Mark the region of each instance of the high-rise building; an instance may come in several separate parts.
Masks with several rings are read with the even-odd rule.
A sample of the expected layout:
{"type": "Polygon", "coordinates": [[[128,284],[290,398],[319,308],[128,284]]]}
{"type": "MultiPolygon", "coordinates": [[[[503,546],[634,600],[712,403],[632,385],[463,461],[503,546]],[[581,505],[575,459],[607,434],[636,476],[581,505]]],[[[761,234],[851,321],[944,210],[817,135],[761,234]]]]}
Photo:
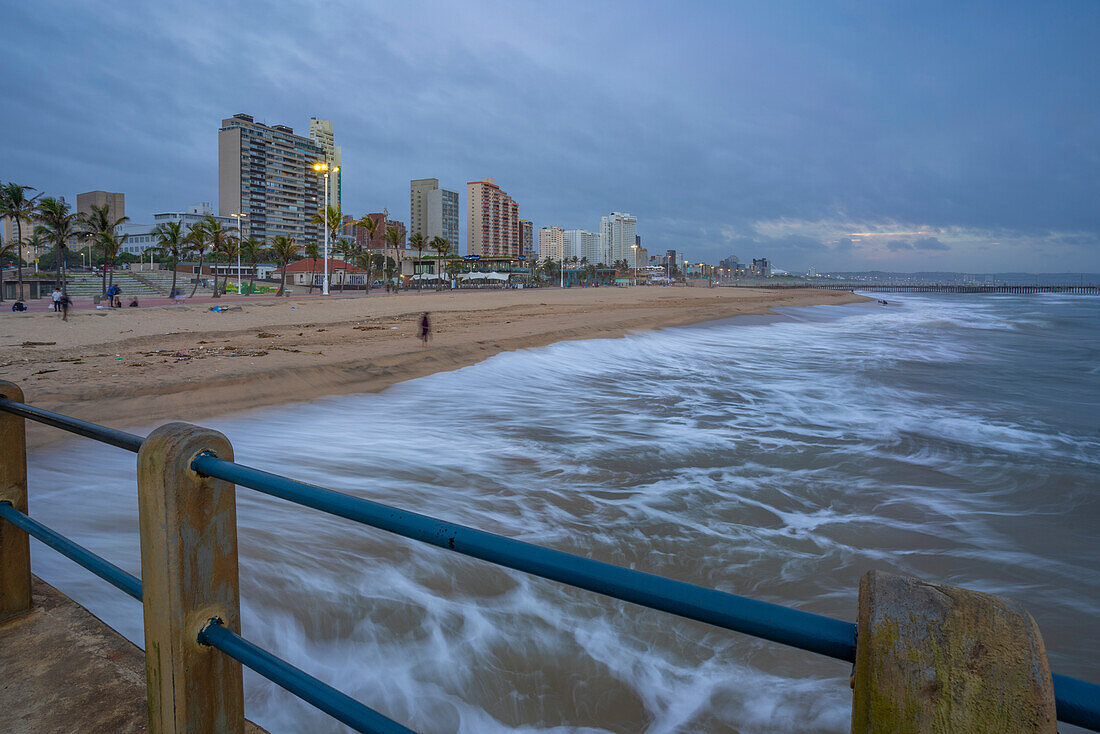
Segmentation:
{"type": "Polygon", "coordinates": [[[226,216],[241,213],[247,215],[247,233],[263,242],[279,235],[292,236],[300,247],[323,239],[323,230],[310,219],[321,211],[324,198],[324,179],[312,166],[326,160],[324,150],[311,140],[294,134],[292,128],[282,125],[270,126],[254,122],[252,115],[238,114],[223,120],[219,133],[219,215],[226,216]]]}
{"type": "Polygon", "coordinates": [[[559,261],[563,258],[564,250],[564,231],[561,227],[553,226],[541,228],[539,232],[538,245],[538,257],[540,261],[549,258],[554,261],[559,261]]]}
{"type": "Polygon", "coordinates": [[[429,243],[436,236],[447,239],[455,253],[459,252],[459,193],[439,188],[438,178],[412,180],[410,184],[410,233],[421,233],[429,243]]]}
{"type": "Polygon", "coordinates": [[[341,211],[342,179],[343,172],[341,148],[335,145],[332,121],[310,117],[310,139],[325,152],[325,161],[334,173],[330,173],[328,180],[328,189],[329,206],[341,211]]]}
{"type": "Polygon", "coordinates": [[[370,236],[367,228],[351,222],[350,216],[343,219],[348,223],[343,230],[345,235],[354,239],[359,246],[377,249],[390,246],[386,238],[387,229],[392,227],[398,231],[398,248],[404,248],[406,244],[406,228],[403,222],[389,218],[387,211],[367,214],[368,218],[375,221],[376,225],[374,236],[370,236]]]}
{"type": "Polygon", "coordinates": [[[467,183],[468,236],[467,253],[473,255],[508,257],[519,258],[521,245],[517,203],[497,185],[492,177],[467,183]]]}
{"type": "Polygon", "coordinates": [[[123,193],[108,192],[99,190],[77,194],[77,214],[90,214],[93,206],[108,206],[110,219],[116,220],[125,216],[125,197],[123,193]]]}
{"type": "Polygon", "coordinates": [[[534,244],[533,227],[533,222],[529,220],[520,220],[519,224],[520,234],[520,247],[521,255],[530,260],[537,256],[534,244]]]}
{"type": "Polygon", "coordinates": [[[565,231],[564,236],[566,257],[571,258],[575,256],[586,261],[586,264],[596,265],[603,261],[600,244],[601,239],[599,234],[580,229],[565,231]]]}
{"type": "Polygon", "coordinates": [[[629,264],[633,264],[634,252],[634,247],[637,243],[636,236],[637,218],[627,213],[613,212],[608,216],[601,218],[601,262],[610,265],[623,259],[629,264]]]}

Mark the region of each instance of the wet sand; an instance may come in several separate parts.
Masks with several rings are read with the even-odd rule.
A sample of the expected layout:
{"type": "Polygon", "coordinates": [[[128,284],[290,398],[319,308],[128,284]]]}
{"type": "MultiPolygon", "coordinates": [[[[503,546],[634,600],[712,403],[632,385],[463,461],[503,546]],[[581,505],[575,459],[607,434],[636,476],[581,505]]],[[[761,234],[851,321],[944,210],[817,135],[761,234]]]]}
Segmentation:
{"type": "MultiPolygon", "coordinates": [[[[593,289],[433,292],[325,298],[267,298],[225,303],[231,310],[212,313],[210,304],[74,311],[66,322],[52,312],[0,313],[0,378],[20,384],[29,403],[120,428],[178,420],[197,422],[214,415],[332,395],[376,391],[400,381],[469,365],[503,351],[541,346],[563,340],[616,337],[638,330],[696,323],[740,315],[768,313],[775,307],[849,303],[868,299],[843,292],[811,290],[775,291],[735,288],[638,287],[593,289]],[[431,311],[434,337],[426,348],[417,337],[420,312],[431,311]]],[[[64,436],[59,430],[28,426],[30,441],[35,446],[64,436]]]]}

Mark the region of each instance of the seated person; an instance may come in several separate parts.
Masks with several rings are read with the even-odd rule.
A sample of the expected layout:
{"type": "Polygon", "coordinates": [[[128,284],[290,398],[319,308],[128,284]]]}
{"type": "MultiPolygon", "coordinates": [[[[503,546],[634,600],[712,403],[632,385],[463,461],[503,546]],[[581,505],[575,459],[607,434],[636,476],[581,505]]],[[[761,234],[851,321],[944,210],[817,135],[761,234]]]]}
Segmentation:
{"type": "Polygon", "coordinates": [[[139,307],[139,304],[136,295],[128,305],[128,307],[139,307]]]}
{"type": "Polygon", "coordinates": [[[23,312],[27,310],[26,306],[22,300],[16,300],[13,304],[11,308],[12,312],[23,312]]]}

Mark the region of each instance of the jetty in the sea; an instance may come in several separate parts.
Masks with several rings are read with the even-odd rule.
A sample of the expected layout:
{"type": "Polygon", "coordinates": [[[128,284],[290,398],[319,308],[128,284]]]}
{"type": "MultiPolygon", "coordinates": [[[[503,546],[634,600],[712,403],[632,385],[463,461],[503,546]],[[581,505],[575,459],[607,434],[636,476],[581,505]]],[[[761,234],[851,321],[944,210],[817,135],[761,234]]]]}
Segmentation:
{"type": "Polygon", "coordinates": [[[888,293],[941,293],[964,294],[1008,294],[1019,295],[1042,294],[1065,294],[1096,295],[1100,294],[1100,285],[1085,284],[1075,285],[973,285],[947,284],[883,284],[852,282],[808,282],[802,283],[781,282],[777,283],[755,282],[751,283],[725,282],[718,285],[725,287],[740,287],[760,289],[801,289],[810,288],[826,290],[858,291],[888,293]]]}
{"type": "MultiPolygon", "coordinates": [[[[94,731],[171,733],[260,731],[244,719],[243,665],[359,732],[412,732],[406,725],[368,707],[241,636],[236,509],[238,487],[465,555],[631,603],[832,658],[851,677],[853,732],[1055,732],[1059,721],[1100,731],[1100,685],[1051,673],[1038,626],[1020,603],[1003,597],[871,570],[861,580],[854,623],[581,557],[359,498],[236,463],[230,441],[219,432],[184,423],[168,423],[143,437],[28,405],[19,386],[0,380],[0,672],[0,732],[94,731]],[[29,509],[25,436],[27,419],[136,454],[141,569],[139,579],[34,519],[29,509]],[[31,575],[29,540],[33,536],[143,605],[144,653],[83,609],[31,575]]],[[[97,511],[96,497],[87,497],[87,512],[97,511]]]]}

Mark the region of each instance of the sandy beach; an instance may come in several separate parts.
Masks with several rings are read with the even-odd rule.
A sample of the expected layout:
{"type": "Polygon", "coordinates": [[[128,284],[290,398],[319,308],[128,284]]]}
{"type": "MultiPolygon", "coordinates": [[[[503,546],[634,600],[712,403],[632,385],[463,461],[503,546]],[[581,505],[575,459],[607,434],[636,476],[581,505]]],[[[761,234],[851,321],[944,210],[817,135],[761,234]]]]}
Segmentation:
{"type": "MultiPolygon", "coordinates": [[[[844,292],[810,290],[778,291],[726,288],[580,288],[503,291],[413,292],[352,297],[261,299],[225,303],[231,310],[213,313],[208,303],[113,310],[82,309],[72,312],[67,322],[50,312],[0,314],[0,378],[19,383],[31,404],[117,427],[181,420],[196,422],[213,415],[331,395],[376,391],[400,381],[469,365],[503,351],[546,345],[555,341],[621,336],[631,331],[695,323],[740,315],[768,313],[774,307],[848,303],[867,299],[844,292]],[[422,310],[432,312],[434,338],[426,348],[417,339],[417,320],[422,310]]],[[[28,438],[36,445],[60,437],[60,432],[35,427],[28,438]]]]}

